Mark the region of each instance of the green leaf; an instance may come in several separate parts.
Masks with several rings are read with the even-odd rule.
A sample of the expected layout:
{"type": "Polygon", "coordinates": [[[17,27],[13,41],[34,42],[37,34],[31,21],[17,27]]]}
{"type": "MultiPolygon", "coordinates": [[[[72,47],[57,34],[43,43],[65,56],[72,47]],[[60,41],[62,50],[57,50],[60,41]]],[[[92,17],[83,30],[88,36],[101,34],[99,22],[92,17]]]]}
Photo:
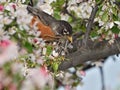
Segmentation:
{"type": "Polygon", "coordinates": [[[76,16],[76,14],[74,10],[71,10],[70,13],[71,14],[74,16],[76,16]]]}
{"type": "Polygon", "coordinates": [[[53,68],[54,72],[57,72],[58,68],[59,64],[58,66],[58,63],[53,63],[53,68]]]}
{"type": "Polygon", "coordinates": [[[14,78],[12,78],[14,82],[15,83],[16,83],[18,90],[20,90],[22,83],[21,82],[26,78],[24,77],[19,73],[21,72],[16,72],[12,77],[14,78]]]}
{"type": "Polygon", "coordinates": [[[112,7],[113,14],[116,15],[117,15],[117,9],[114,7],[112,7]]]}
{"type": "Polygon", "coordinates": [[[97,4],[99,4],[101,0],[95,0],[97,4]]]}
{"type": "Polygon", "coordinates": [[[11,70],[11,62],[8,62],[4,64],[3,68],[6,73],[10,75],[11,73],[12,75],[11,70]]]}
{"type": "Polygon", "coordinates": [[[20,81],[24,79],[20,74],[21,73],[16,72],[14,75],[13,79],[17,84],[18,82],[19,81],[20,81]]]}
{"type": "Polygon", "coordinates": [[[47,55],[50,55],[52,52],[52,46],[49,46],[48,44],[47,49],[47,53],[46,51],[47,55]]]}
{"type": "Polygon", "coordinates": [[[120,2],[120,0],[115,0],[118,2],[120,2]]]}
{"type": "Polygon", "coordinates": [[[113,13],[113,17],[112,15],[114,21],[118,21],[119,19],[118,15],[114,15],[113,13]]]}
{"type": "Polygon", "coordinates": [[[116,24],[111,30],[113,31],[111,32],[118,34],[120,31],[120,30],[117,26],[116,24]]]}
{"type": "Polygon", "coordinates": [[[56,11],[55,9],[54,13],[54,17],[59,20],[61,19],[60,12],[61,11],[56,11]]]}
{"type": "Polygon", "coordinates": [[[107,22],[109,18],[107,11],[103,13],[102,18],[101,16],[102,21],[107,22]]]}
{"type": "Polygon", "coordinates": [[[99,35],[98,34],[97,31],[95,31],[91,33],[91,37],[95,37],[99,35]]]}
{"type": "Polygon", "coordinates": [[[28,52],[28,53],[32,53],[33,49],[32,45],[28,42],[26,40],[23,44],[23,45],[26,49],[28,52]]]}
{"type": "Polygon", "coordinates": [[[60,11],[63,6],[65,2],[65,0],[55,0],[57,1],[53,1],[51,4],[51,6],[55,9],[59,9],[60,11]]]}
{"type": "Polygon", "coordinates": [[[50,5],[53,7],[57,6],[56,5],[55,1],[53,1],[50,5]]]}
{"type": "Polygon", "coordinates": [[[73,22],[73,18],[71,17],[69,17],[68,20],[68,22],[71,22],[69,23],[73,22]]]}
{"type": "Polygon", "coordinates": [[[28,68],[34,68],[37,64],[27,57],[26,56],[26,60],[27,64],[26,64],[28,68]]]}
{"type": "Polygon", "coordinates": [[[61,6],[62,5],[65,3],[65,0],[57,0],[57,2],[56,0],[57,4],[61,6]]]}

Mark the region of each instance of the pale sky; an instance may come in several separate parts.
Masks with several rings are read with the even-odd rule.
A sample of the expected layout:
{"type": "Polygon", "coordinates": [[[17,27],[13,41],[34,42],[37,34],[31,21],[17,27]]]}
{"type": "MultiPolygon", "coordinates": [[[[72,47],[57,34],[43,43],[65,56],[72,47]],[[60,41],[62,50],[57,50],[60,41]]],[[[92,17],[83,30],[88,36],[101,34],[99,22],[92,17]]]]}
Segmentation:
{"type": "MultiPolygon", "coordinates": [[[[113,58],[109,58],[105,63],[103,68],[104,72],[105,82],[106,90],[120,90],[120,57],[115,61],[111,59],[113,58]]],[[[79,86],[77,90],[101,90],[101,80],[100,76],[99,72],[100,73],[98,68],[97,67],[92,69],[91,69],[86,72],[86,75],[83,79],[84,84],[83,86],[79,86]]]]}
{"type": "MultiPolygon", "coordinates": [[[[120,57],[116,60],[114,61],[111,57],[107,59],[103,67],[104,73],[105,82],[106,90],[120,90],[120,57]]],[[[82,78],[84,79],[82,80],[84,84],[82,86],[78,86],[77,89],[78,90],[102,90],[101,87],[101,81],[99,69],[98,67],[94,68],[93,68],[87,71],[86,72],[86,76],[82,78]]],[[[57,90],[64,90],[64,88],[62,87],[57,90]]]]}

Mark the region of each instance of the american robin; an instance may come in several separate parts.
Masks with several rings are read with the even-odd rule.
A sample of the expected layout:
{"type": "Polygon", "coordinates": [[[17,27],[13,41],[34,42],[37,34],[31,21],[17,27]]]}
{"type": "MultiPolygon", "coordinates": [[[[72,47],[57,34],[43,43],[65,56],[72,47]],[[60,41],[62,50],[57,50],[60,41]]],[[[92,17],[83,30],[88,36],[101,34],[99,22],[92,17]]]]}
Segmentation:
{"type": "Polygon", "coordinates": [[[47,41],[59,40],[60,38],[64,38],[69,41],[72,42],[72,29],[71,25],[67,22],[63,20],[57,20],[53,17],[40,9],[39,8],[28,5],[27,8],[28,12],[32,14],[34,16],[31,23],[31,26],[35,23],[37,22],[36,27],[37,25],[38,29],[41,33],[40,37],[47,41]]]}

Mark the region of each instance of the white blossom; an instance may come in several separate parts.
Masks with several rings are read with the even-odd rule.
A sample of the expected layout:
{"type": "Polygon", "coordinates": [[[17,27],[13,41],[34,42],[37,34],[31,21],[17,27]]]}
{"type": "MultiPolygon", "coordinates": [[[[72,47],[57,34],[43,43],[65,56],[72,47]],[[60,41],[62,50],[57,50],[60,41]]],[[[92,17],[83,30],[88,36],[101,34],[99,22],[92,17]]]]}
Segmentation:
{"type": "Polygon", "coordinates": [[[58,57],[59,53],[58,55],[58,51],[57,53],[54,49],[52,52],[52,54],[54,57],[58,57]]]}
{"type": "Polygon", "coordinates": [[[54,83],[54,81],[51,75],[52,74],[49,74],[45,68],[46,67],[42,67],[40,68],[30,69],[29,74],[29,78],[31,81],[32,83],[33,81],[33,85],[34,84],[41,90],[43,90],[46,85],[48,84],[51,88],[52,89],[53,89],[54,83]],[[37,78],[36,76],[37,74],[37,78]]]}
{"type": "Polygon", "coordinates": [[[5,10],[11,11],[9,12],[13,15],[16,15],[14,14],[15,12],[15,7],[14,9],[13,5],[18,6],[14,3],[9,3],[5,5],[5,10]]]}
{"type": "Polygon", "coordinates": [[[13,20],[8,17],[4,17],[2,20],[3,23],[7,25],[11,23],[13,20]]]}
{"type": "Polygon", "coordinates": [[[89,18],[92,10],[92,7],[88,4],[90,3],[85,2],[83,4],[82,2],[80,6],[73,5],[68,7],[68,10],[73,10],[77,15],[77,17],[84,18],[89,18]]]}
{"type": "Polygon", "coordinates": [[[36,58],[34,54],[29,54],[28,57],[30,58],[27,58],[33,62],[35,62],[36,58]]]}
{"type": "Polygon", "coordinates": [[[35,86],[34,86],[32,81],[28,78],[27,79],[23,81],[22,86],[20,90],[35,90],[35,86]]]}
{"type": "Polygon", "coordinates": [[[114,21],[114,23],[118,25],[119,27],[120,25],[120,21],[114,21]]]}
{"type": "Polygon", "coordinates": [[[9,28],[9,34],[12,35],[16,33],[16,27],[11,27],[13,28],[9,28]]]}
{"type": "Polygon", "coordinates": [[[43,50],[42,54],[45,55],[46,55],[47,49],[45,48],[43,48],[43,50]]]}
{"type": "Polygon", "coordinates": [[[1,50],[0,57],[0,65],[2,65],[8,61],[15,59],[18,57],[18,48],[16,43],[14,42],[12,42],[8,40],[2,40],[0,43],[0,52],[1,50]]]}
{"type": "Polygon", "coordinates": [[[0,3],[5,3],[7,1],[5,0],[0,0],[0,3]]]}
{"type": "Polygon", "coordinates": [[[45,12],[51,15],[53,14],[53,10],[49,3],[46,3],[42,5],[38,5],[40,6],[40,10],[41,9],[45,12]]]}
{"type": "Polygon", "coordinates": [[[105,28],[106,30],[111,29],[114,25],[114,23],[112,22],[108,22],[107,24],[106,22],[105,28]]]}
{"type": "Polygon", "coordinates": [[[29,26],[28,25],[31,21],[32,17],[29,13],[28,15],[28,11],[26,10],[26,6],[22,6],[18,7],[15,13],[17,17],[17,23],[18,23],[20,28],[22,29],[29,30],[29,26]],[[21,15],[21,13],[22,13],[22,14],[21,15]]]}

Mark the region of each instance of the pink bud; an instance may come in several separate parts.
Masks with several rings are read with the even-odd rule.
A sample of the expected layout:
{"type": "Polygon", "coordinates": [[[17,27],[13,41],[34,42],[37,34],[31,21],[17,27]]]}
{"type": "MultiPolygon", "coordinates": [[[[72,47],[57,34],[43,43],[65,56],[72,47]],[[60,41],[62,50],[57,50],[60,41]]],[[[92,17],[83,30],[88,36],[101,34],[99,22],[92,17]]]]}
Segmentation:
{"type": "Polygon", "coordinates": [[[2,5],[0,5],[0,11],[3,11],[4,10],[4,6],[2,5]]]}
{"type": "Polygon", "coordinates": [[[16,9],[16,5],[14,4],[11,6],[15,9],[16,9]]]}
{"type": "Polygon", "coordinates": [[[85,71],[81,70],[80,73],[82,76],[86,76],[86,75],[85,71]]]}
{"type": "Polygon", "coordinates": [[[36,39],[34,39],[34,43],[37,43],[39,41],[36,39]]]}
{"type": "Polygon", "coordinates": [[[104,39],[105,38],[105,34],[102,34],[102,38],[104,39]]]}
{"type": "Polygon", "coordinates": [[[1,48],[2,47],[6,47],[10,45],[10,41],[8,40],[1,40],[0,43],[1,48]]]}
{"type": "Polygon", "coordinates": [[[114,34],[114,37],[115,39],[118,38],[118,34],[114,34]]]}

